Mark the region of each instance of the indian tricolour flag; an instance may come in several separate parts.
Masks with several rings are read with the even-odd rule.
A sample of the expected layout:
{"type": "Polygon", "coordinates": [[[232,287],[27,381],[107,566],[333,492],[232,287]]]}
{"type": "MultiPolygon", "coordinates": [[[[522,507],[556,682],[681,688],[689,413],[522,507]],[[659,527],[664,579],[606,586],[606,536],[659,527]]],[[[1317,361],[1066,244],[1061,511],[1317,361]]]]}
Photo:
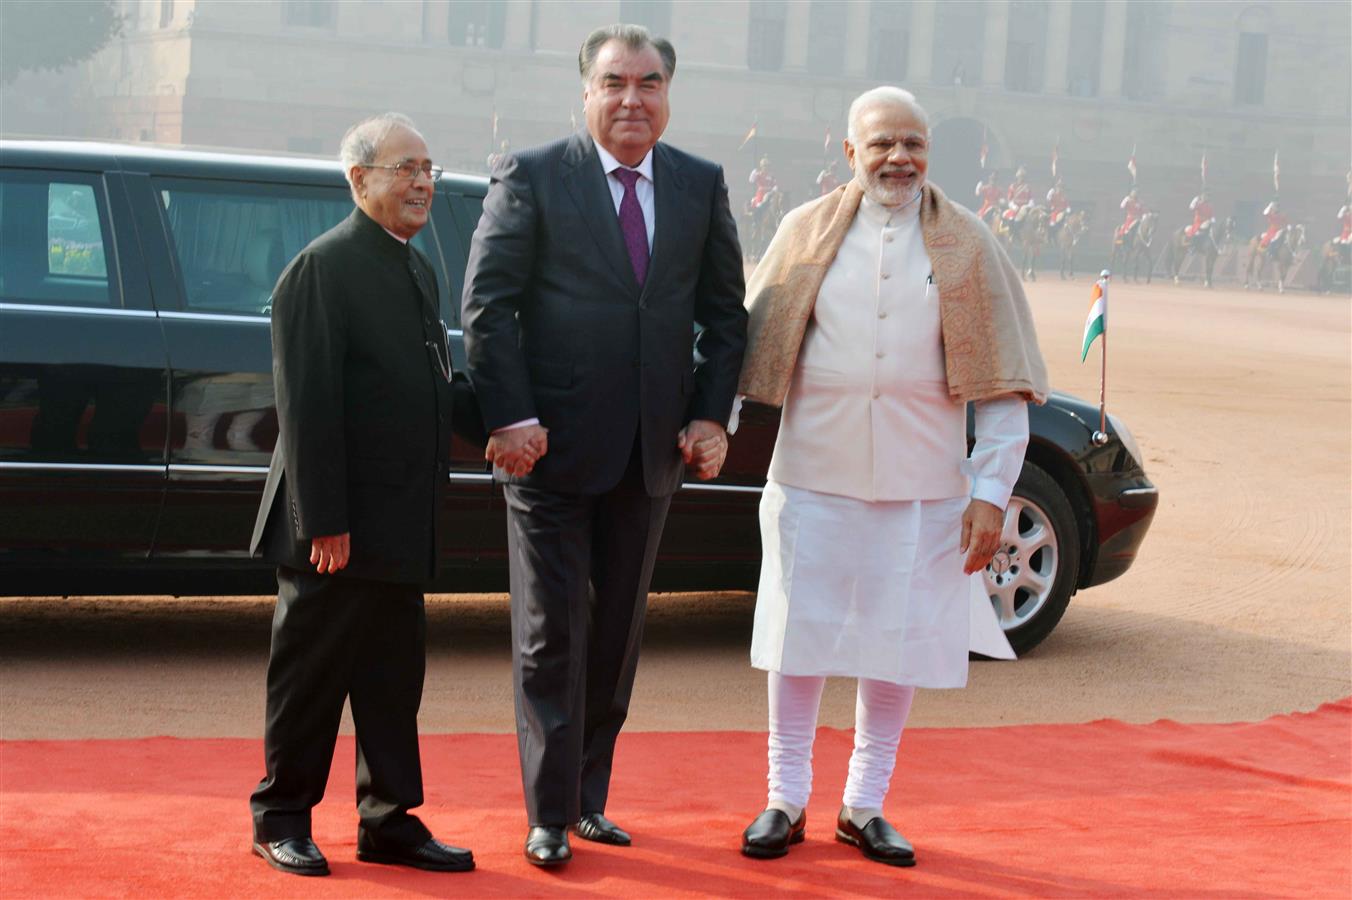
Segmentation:
{"type": "Polygon", "coordinates": [[[1092,305],[1085,322],[1082,349],[1082,363],[1085,359],[1090,347],[1094,340],[1105,333],[1106,325],[1107,289],[1106,279],[1101,278],[1095,282],[1092,293],[1092,305]]]}

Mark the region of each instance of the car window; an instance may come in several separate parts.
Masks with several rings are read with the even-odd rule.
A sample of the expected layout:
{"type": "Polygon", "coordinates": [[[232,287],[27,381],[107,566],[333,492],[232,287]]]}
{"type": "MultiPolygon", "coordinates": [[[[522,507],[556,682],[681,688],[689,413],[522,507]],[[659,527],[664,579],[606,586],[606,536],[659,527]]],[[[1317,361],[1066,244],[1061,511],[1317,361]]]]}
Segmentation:
{"type": "MultiPolygon", "coordinates": [[[[196,312],[270,316],[272,290],[285,266],[314,239],[346,218],[354,208],[347,188],[156,179],[156,186],[172,236],[182,283],[185,309],[196,312]]],[[[432,236],[426,228],[412,241],[420,250],[433,256],[432,236]]]]}
{"type": "Polygon", "coordinates": [[[449,270],[451,297],[458,326],[459,309],[463,287],[463,277],[468,258],[472,236],[481,215],[484,198],[480,196],[460,194],[446,194],[452,214],[452,220],[455,232],[454,248],[457,258],[446,260],[449,270]]]}
{"type": "Polygon", "coordinates": [[[99,179],[82,173],[41,172],[9,169],[0,171],[0,300],[76,306],[118,306],[116,280],[109,278],[110,243],[107,208],[99,179]]]}

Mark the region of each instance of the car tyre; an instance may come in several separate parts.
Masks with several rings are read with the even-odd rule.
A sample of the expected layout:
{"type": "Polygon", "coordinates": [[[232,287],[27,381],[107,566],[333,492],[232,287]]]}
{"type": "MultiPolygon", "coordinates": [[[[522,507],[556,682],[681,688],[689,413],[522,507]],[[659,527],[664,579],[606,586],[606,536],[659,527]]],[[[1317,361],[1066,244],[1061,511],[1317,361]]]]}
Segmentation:
{"type": "Polygon", "coordinates": [[[1017,655],[1023,656],[1051,634],[1063,615],[1077,584],[1081,543],[1075,516],[1066,494],[1053,477],[1035,463],[1026,461],[1007,507],[1001,548],[984,573],[988,593],[1006,636],[1017,655]]]}

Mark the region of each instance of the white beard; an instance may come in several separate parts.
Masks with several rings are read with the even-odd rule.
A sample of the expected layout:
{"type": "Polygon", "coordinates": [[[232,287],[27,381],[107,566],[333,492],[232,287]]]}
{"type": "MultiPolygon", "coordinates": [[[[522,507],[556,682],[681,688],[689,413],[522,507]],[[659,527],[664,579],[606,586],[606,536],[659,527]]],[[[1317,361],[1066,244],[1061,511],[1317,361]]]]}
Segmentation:
{"type": "Polygon", "coordinates": [[[877,204],[890,207],[900,206],[916,199],[924,182],[921,178],[908,185],[889,183],[884,181],[878,175],[856,170],[855,176],[866,196],[877,204]]]}

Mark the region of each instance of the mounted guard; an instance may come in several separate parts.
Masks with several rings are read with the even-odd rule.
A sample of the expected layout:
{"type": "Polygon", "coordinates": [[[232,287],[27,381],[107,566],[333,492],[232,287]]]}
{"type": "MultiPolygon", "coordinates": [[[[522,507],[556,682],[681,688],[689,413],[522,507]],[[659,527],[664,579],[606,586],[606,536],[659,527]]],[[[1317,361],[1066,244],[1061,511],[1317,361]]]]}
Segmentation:
{"type": "Polygon", "coordinates": [[[1144,211],[1145,207],[1138,197],[1137,189],[1133,187],[1120,204],[1120,209],[1125,212],[1124,220],[1115,232],[1115,242],[1125,244],[1129,242],[1144,211]]]}
{"type": "Polygon", "coordinates": [[[1193,222],[1184,229],[1185,250],[1199,234],[1204,236],[1215,225],[1214,210],[1205,191],[1201,191],[1191,202],[1189,208],[1193,215],[1193,222]]]}
{"type": "Polygon", "coordinates": [[[978,217],[994,230],[994,217],[993,212],[999,209],[1002,203],[1002,193],[998,185],[998,179],[997,172],[992,171],[975,187],[975,196],[981,200],[982,204],[978,212],[978,217]]]}
{"type": "Polygon", "coordinates": [[[1046,196],[1048,211],[1048,229],[1050,235],[1054,240],[1070,211],[1072,210],[1064,191],[1063,178],[1057,177],[1053,186],[1048,192],[1046,196]]]}

